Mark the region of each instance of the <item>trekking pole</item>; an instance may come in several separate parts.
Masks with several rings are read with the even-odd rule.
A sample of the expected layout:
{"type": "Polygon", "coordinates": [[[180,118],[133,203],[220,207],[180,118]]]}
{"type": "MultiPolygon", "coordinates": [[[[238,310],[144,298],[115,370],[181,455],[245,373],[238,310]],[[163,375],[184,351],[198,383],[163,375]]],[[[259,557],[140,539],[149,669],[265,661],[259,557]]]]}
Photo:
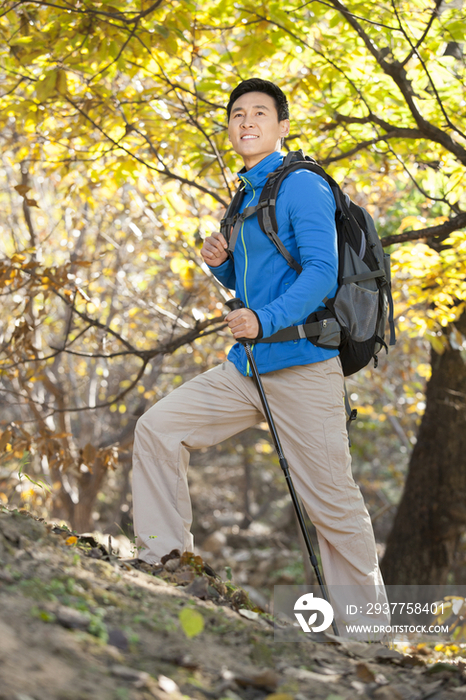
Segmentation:
{"type": "MultiPolygon", "coordinates": [[[[235,339],[242,344],[245,350],[252,372],[272,438],[290,493],[295,510],[308,552],[314,570],[324,599],[330,603],[325,586],[319,568],[318,563],[308,531],[305,522],[301,506],[292,481],[287,461],[284,455],[274,421],[271,413],[251,347],[248,339],[235,339]]],[[[239,298],[233,298],[224,303],[233,311],[244,307],[244,303],[239,298]]],[[[335,636],[338,636],[338,629],[334,619],[332,625],[335,636]]]]}

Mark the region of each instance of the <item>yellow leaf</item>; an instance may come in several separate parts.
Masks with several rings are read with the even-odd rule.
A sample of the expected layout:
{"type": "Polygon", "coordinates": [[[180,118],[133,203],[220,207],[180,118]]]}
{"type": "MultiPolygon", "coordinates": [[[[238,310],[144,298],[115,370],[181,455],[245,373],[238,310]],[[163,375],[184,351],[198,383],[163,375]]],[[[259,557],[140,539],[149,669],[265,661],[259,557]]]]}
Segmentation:
{"type": "Polygon", "coordinates": [[[184,287],[188,290],[191,290],[193,286],[194,275],[194,271],[192,267],[186,267],[180,274],[180,278],[184,287]]]}
{"type": "Polygon", "coordinates": [[[186,262],[183,258],[178,257],[174,257],[170,262],[170,267],[172,271],[176,274],[178,274],[181,270],[183,266],[186,262]]]}
{"type": "Polygon", "coordinates": [[[37,98],[42,102],[48,98],[55,90],[57,77],[55,69],[54,70],[42,75],[36,83],[35,90],[37,98]]]}
{"type": "Polygon", "coordinates": [[[202,632],[204,628],[204,620],[202,615],[197,611],[190,608],[183,608],[178,615],[183,631],[188,638],[193,638],[202,632]]]}
{"type": "Polygon", "coordinates": [[[66,545],[71,546],[76,544],[78,540],[78,539],[75,535],[68,537],[65,542],[66,545]]]}
{"type": "Polygon", "coordinates": [[[193,288],[192,287],[194,276],[194,264],[192,261],[177,257],[172,259],[170,263],[170,268],[175,274],[179,274],[181,282],[185,288],[189,289],[193,288]]]}
{"type": "Polygon", "coordinates": [[[63,94],[67,92],[67,81],[66,72],[60,69],[57,73],[56,84],[56,88],[59,93],[63,94]]]}
{"type": "Polygon", "coordinates": [[[417,216],[406,216],[402,221],[399,230],[401,232],[408,228],[415,230],[422,229],[425,225],[425,223],[421,222],[417,216]]]}

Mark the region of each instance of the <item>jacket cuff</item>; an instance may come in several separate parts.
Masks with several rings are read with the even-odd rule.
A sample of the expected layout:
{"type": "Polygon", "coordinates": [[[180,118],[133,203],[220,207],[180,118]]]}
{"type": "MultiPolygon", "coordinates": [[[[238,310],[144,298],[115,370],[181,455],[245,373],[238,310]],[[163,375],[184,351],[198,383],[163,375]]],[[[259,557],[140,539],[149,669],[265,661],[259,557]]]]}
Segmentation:
{"type": "Polygon", "coordinates": [[[253,339],[256,340],[262,339],[263,335],[263,330],[261,321],[257,312],[256,313],[253,309],[249,309],[253,312],[257,319],[259,326],[259,330],[258,335],[253,339]]]}
{"type": "Polygon", "coordinates": [[[207,267],[214,273],[219,271],[223,271],[229,268],[229,263],[231,263],[231,259],[227,258],[224,262],[217,266],[211,266],[206,263],[207,267]]]}
{"type": "Polygon", "coordinates": [[[260,328],[262,333],[261,337],[266,338],[270,336],[275,331],[272,329],[272,325],[269,319],[270,314],[269,314],[261,309],[258,313],[255,312],[260,324],[260,328]]]}

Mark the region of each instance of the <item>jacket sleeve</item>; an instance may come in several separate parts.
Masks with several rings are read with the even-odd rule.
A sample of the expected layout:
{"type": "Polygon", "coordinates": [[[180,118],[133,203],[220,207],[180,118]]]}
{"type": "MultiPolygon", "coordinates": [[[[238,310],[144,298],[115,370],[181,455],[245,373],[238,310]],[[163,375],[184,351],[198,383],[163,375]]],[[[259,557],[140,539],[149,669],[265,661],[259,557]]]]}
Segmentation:
{"type": "Polygon", "coordinates": [[[236,278],[235,273],[234,264],[231,258],[228,258],[224,263],[218,266],[214,267],[208,266],[213,275],[226,287],[231,290],[235,290],[236,284],[236,278]]]}
{"type": "Polygon", "coordinates": [[[295,237],[300,262],[303,269],[286,291],[264,307],[256,310],[262,326],[264,339],[287,326],[300,323],[319,307],[326,296],[332,296],[336,289],[338,268],[337,234],[335,224],[335,199],[329,186],[318,174],[303,170],[292,173],[283,183],[284,190],[279,205],[286,207],[286,214],[295,237]]]}

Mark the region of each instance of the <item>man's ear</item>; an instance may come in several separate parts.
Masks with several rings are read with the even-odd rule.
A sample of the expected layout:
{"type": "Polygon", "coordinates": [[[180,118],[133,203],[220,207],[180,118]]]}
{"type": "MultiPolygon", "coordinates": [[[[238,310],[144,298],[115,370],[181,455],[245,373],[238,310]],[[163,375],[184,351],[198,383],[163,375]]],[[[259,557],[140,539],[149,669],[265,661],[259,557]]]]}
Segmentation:
{"type": "Polygon", "coordinates": [[[280,120],[281,134],[281,138],[287,137],[290,131],[290,119],[280,120]]]}

